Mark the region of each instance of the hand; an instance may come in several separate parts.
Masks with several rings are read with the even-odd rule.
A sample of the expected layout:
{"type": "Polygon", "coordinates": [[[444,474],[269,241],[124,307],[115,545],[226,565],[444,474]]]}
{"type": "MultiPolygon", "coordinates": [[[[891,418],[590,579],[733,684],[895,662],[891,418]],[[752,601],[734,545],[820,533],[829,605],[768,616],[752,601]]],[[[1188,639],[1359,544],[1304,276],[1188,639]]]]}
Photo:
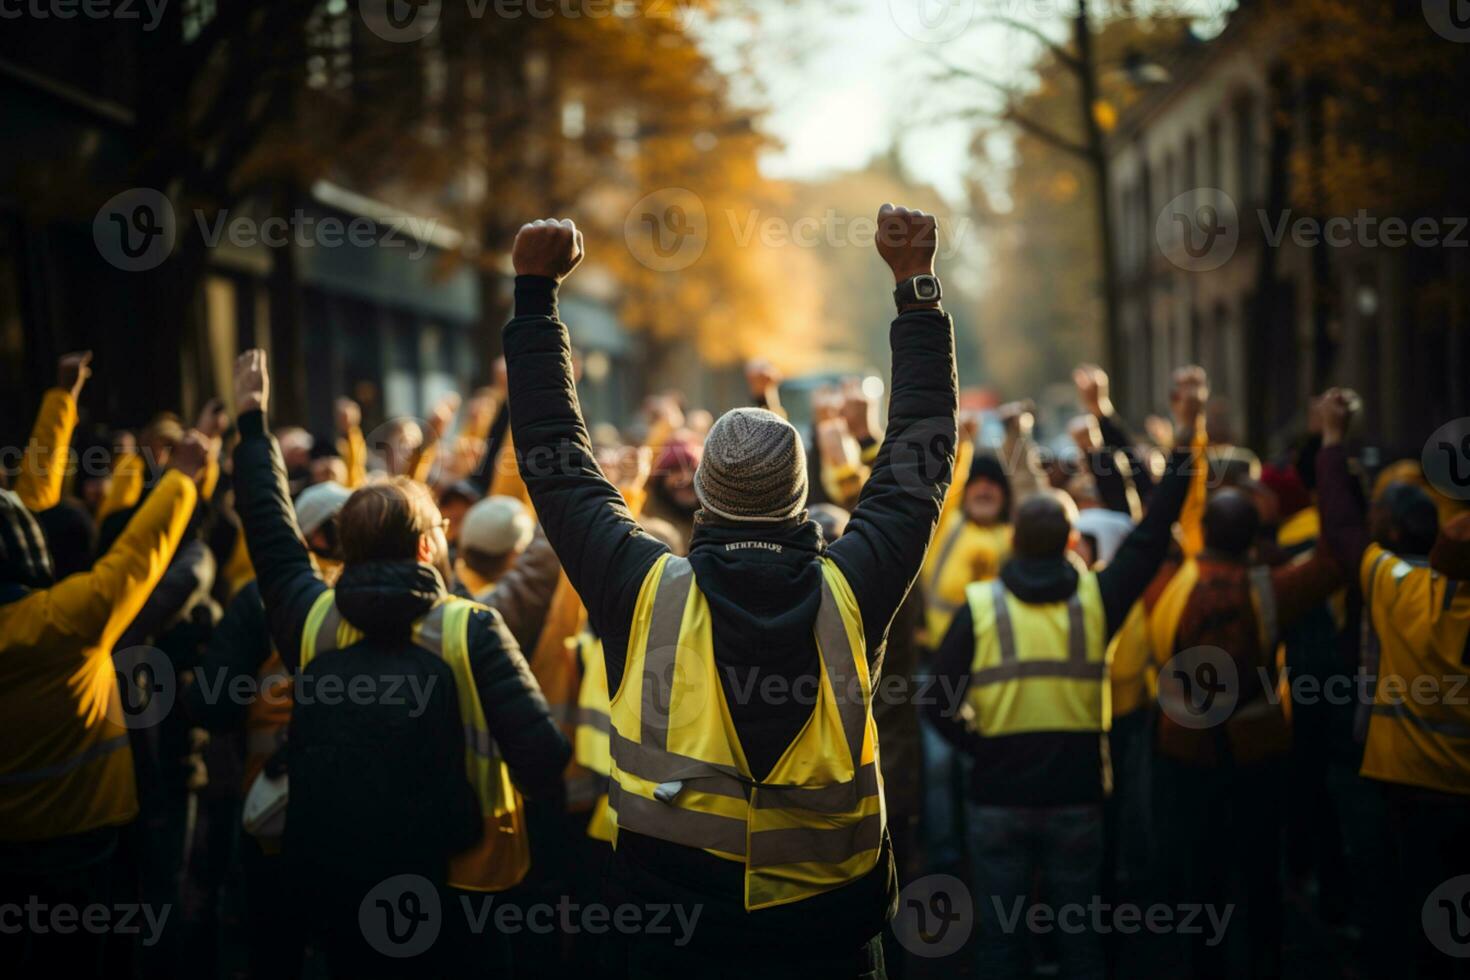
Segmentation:
{"type": "Polygon", "coordinates": [[[1175,446],[1180,447],[1189,444],[1198,433],[1209,394],[1207,376],[1202,368],[1192,365],[1177,369],[1173,376],[1173,386],[1170,397],[1172,412],[1175,424],[1175,446]]]}
{"type": "Polygon", "coordinates": [[[616,484],[619,489],[628,493],[640,492],[646,485],[652,471],[653,461],[653,449],[648,446],[627,446],[618,451],[617,458],[616,484]]]}
{"type": "Polygon", "coordinates": [[[1107,417],[1114,413],[1110,399],[1108,375],[1099,366],[1092,364],[1083,364],[1074,369],[1073,378],[1081,407],[1095,417],[1107,417]]]}
{"type": "Polygon", "coordinates": [[[212,455],[212,440],[196,429],[190,429],[173,449],[169,461],[169,468],[176,470],[192,481],[196,481],[203,472],[208,461],[212,455]]]}
{"type": "Polygon", "coordinates": [[[752,398],[758,398],[767,397],[773,388],[780,384],[781,374],[768,360],[758,358],[748,361],[745,367],[745,374],[749,392],[752,398]]]}
{"type": "Polygon", "coordinates": [[[236,360],[234,383],[236,417],[255,410],[265,411],[268,405],[269,391],[269,378],[265,352],[257,347],[243,352],[236,360]]]}
{"type": "Polygon", "coordinates": [[[449,392],[438,400],[427,422],[429,437],[433,440],[441,439],[456,415],[461,403],[461,398],[457,393],[449,392]]]}
{"type": "Polygon", "coordinates": [[[1068,432],[1080,452],[1084,457],[1101,447],[1102,440],[1097,418],[1092,414],[1084,414],[1076,417],[1069,423],[1068,432]]]}
{"type": "Polygon", "coordinates": [[[1307,419],[1307,430],[1309,435],[1318,436],[1323,435],[1323,403],[1326,397],[1325,393],[1323,396],[1310,398],[1308,402],[1307,419]]]}
{"type": "Polygon", "coordinates": [[[1008,441],[1021,437],[1029,436],[1035,427],[1034,404],[1028,400],[1010,402],[999,407],[996,411],[1004,426],[1005,436],[1008,441]]]}
{"type": "Polygon", "coordinates": [[[813,391],[811,399],[813,419],[815,423],[820,423],[841,418],[844,401],[841,391],[834,385],[821,385],[813,391]]]}
{"type": "Polygon", "coordinates": [[[86,381],[91,375],[90,363],[93,355],[90,350],[64,354],[58,361],[58,377],[57,386],[70,392],[74,400],[78,397],[86,381]]]}
{"type": "Polygon", "coordinates": [[[867,395],[860,378],[848,378],[843,380],[841,392],[843,400],[841,414],[852,436],[860,442],[866,439],[872,439],[877,429],[877,403],[867,395]]]}
{"type": "Polygon", "coordinates": [[[1340,388],[1331,388],[1319,399],[1323,444],[1327,446],[1340,444],[1344,439],[1361,401],[1355,392],[1350,389],[1340,388]]]}
{"type": "Polygon", "coordinates": [[[517,234],[512,249],[512,261],[516,275],[532,275],[550,278],[559,283],[574,270],[584,257],[583,236],[571,220],[544,219],[523,225],[517,234]]]}
{"type": "Polygon", "coordinates": [[[980,418],[976,413],[969,411],[962,411],[958,417],[958,436],[959,444],[973,443],[979,434],[981,422],[980,418]]]}
{"type": "Polygon", "coordinates": [[[345,435],[352,430],[360,427],[362,418],[361,409],[357,402],[350,398],[340,397],[334,401],[334,421],[338,432],[345,435]]]}
{"type": "Polygon", "coordinates": [[[933,265],[938,243],[938,227],[936,218],[921,211],[898,207],[885,203],[878,212],[876,242],[879,254],[892,270],[896,284],[900,283],[916,275],[933,273],[933,265]]]}
{"type": "Polygon", "coordinates": [[[207,438],[213,441],[218,440],[229,427],[230,420],[222,398],[211,398],[202,408],[197,418],[196,429],[207,438]]]}

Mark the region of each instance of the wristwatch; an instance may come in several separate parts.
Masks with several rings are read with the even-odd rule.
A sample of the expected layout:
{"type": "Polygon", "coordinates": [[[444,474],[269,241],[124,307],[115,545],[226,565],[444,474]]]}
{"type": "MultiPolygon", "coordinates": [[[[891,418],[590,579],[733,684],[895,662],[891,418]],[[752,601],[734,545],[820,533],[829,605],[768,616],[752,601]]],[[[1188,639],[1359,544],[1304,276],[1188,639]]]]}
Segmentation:
{"type": "Polygon", "coordinates": [[[931,274],[918,274],[899,283],[894,292],[895,302],[900,311],[906,306],[939,302],[942,297],[942,291],[939,279],[931,274]]]}

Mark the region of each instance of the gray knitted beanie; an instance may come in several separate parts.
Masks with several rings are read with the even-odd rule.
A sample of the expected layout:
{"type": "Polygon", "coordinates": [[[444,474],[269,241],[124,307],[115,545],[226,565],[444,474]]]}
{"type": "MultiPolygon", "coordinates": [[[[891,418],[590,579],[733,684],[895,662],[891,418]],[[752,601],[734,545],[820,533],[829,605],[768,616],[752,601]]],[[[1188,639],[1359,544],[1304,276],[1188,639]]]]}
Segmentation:
{"type": "Polygon", "coordinates": [[[720,517],[737,522],[780,522],[797,516],[804,507],[808,488],[805,454],[799,433],[788,421],[765,409],[740,408],[724,413],[710,429],[694,479],[694,489],[702,507],[720,517]]]}

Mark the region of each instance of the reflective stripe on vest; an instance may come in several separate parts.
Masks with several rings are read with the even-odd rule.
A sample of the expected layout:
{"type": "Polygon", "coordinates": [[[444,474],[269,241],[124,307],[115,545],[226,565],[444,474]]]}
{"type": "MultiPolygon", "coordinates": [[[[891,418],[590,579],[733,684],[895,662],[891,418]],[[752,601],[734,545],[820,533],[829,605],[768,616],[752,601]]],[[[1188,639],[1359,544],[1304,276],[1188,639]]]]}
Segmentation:
{"type": "MultiPolygon", "coordinates": [[[[529,868],[529,854],[520,799],[488,728],[469,657],[468,628],[472,611],[485,608],[476,603],[450,596],[444,598],[412,625],[411,643],[442,658],[453,673],[466,750],[466,775],[480,803],[485,832],[479,844],[451,860],[448,882],[455,887],[481,891],[499,891],[519,883],[529,868]]],[[[300,668],[303,672],[318,655],[355,644],[365,635],[345,620],[335,605],[334,590],[326,590],[315,602],[308,615],[301,639],[300,668]]]]}
{"type": "Polygon", "coordinates": [[[688,560],[666,555],[649,573],[640,595],[624,682],[612,700],[610,746],[614,774],[608,795],[618,828],[709,852],[745,864],[745,907],[752,910],[803,900],[858,879],[876,866],[884,825],[876,730],[870,713],[871,687],[856,602],[836,566],[822,558],[822,595],[814,630],[820,657],[819,694],[810,719],[764,781],[754,779],[743,756],[715,664],[706,602],[696,587],[688,560]]]}
{"type": "Polygon", "coordinates": [[[1110,693],[1107,682],[1105,611],[1094,574],[1081,575],[1077,590],[1066,602],[1031,604],[1013,600],[1000,579],[973,584],[966,589],[974,623],[975,645],[966,697],[982,736],[997,736],[1039,732],[1104,732],[1110,727],[1110,693]]]}

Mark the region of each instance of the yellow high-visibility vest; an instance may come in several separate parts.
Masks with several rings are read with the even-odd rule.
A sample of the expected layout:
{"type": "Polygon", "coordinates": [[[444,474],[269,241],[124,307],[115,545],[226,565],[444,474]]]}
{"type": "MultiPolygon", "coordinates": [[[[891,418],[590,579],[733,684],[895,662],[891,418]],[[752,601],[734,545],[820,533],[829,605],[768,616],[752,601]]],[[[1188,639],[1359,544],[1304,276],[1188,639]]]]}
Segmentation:
{"type": "Polygon", "coordinates": [[[811,716],[769,774],[757,781],[746,759],[717,673],[709,608],[686,559],[664,555],[642,583],[634,618],[624,676],[611,698],[611,802],[618,834],[627,831],[694,848],[745,866],[745,909],[754,910],[802,901],[863,877],[876,867],[886,827],[875,726],[871,711],[872,687],[860,614],[850,586],[830,559],[822,559],[822,596],[814,632],[821,658],[811,716]]]}
{"type": "Polygon", "coordinates": [[[952,623],[953,617],[966,602],[966,589],[973,582],[994,580],[1010,552],[1012,531],[1009,524],[981,527],[968,520],[961,509],[956,508],[945,516],[937,531],[920,576],[925,604],[925,629],[930,646],[937,649],[952,623]]]}
{"type": "MultiPolygon", "coordinates": [[[[450,666],[455,682],[466,747],[466,775],[480,803],[484,832],[480,842],[451,859],[447,881],[452,887],[477,891],[501,891],[520,883],[530,868],[530,854],[522,802],[486,723],[469,657],[468,628],[472,611],[487,607],[455,597],[445,597],[412,625],[411,640],[416,645],[437,655],[450,666]]],[[[330,650],[343,649],[360,641],[364,634],[345,620],[336,607],[334,590],[328,589],[316,601],[308,614],[301,641],[299,670],[304,671],[314,658],[330,650]]]]}
{"type": "Polygon", "coordinates": [[[596,839],[610,842],[613,838],[614,826],[608,802],[607,788],[612,769],[610,742],[610,700],[602,641],[589,632],[583,632],[577,640],[581,655],[582,669],[577,701],[574,735],[574,758],[577,764],[597,778],[598,794],[587,827],[587,834],[596,839]]]}
{"type": "Polygon", "coordinates": [[[1360,573],[1365,613],[1370,617],[1370,653],[1377,652],[1376,680],[1361,769],[1362,776],[1457,794],[1470,794],[1470,690],[1464,683],[1470,639],[1470,583],[1448,579],[1420,562],[1406,560],[1373,544],[1365,552],[1360,573]]]}
{"type": "Polygon", "coordinates": [[[1045,732],[1107,732],[1111,725],[1105,611],[1095,573],[1082,573],[1074,596],[1063,602],[1035,604],[1022,602],[1010,594],[1000,579],[968,586],[967,594],[974,625],[975,646],[966,698],[978,731],[986,737],[1045,732]]]}

